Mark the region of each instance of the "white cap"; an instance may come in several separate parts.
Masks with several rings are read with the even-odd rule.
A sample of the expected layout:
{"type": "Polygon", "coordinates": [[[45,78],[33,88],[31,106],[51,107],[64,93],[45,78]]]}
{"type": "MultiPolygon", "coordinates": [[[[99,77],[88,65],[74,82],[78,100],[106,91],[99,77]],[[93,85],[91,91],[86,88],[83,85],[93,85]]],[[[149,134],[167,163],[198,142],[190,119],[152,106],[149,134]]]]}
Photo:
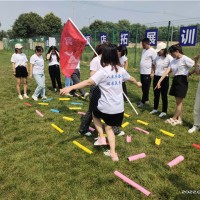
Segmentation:
{"type": "Polygon", "coordinates": [[[159,52],[161,50],[166,48],[166,43],[162,42],[161,42],[156,46],[158,47],[154,50],[157,52],[159,52]]]}
{"type": "Polygon", "coordinates": [[[20,49],[24,47],[19,43],[16,43],[18,44],[15,44],[15,49],[20,49]]]}

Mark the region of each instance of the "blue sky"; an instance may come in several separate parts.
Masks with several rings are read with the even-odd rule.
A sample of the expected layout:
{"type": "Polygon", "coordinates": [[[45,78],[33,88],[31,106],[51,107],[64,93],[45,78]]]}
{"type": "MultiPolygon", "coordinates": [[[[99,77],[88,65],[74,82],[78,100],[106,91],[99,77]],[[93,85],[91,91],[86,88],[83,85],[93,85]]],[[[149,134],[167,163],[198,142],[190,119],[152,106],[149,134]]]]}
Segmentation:
{"type": "Polygon", "coordinates": [[[74,1],[61,0],[55,1],[46,1],[48,0],[41,1],[37,0],[33,1],[28,0],[24,1],[9,1],[11,0],[4,1],[0,0],[0,19],[1,25],[0,30],[6,30],[10,29],[14,22],[18,17],[21,13],[35,12],[42,16],[52,11],[56,16],[60,17],[63,23],[70,17],[80,29],[85,26],[87,26],[91,23],[96,19],[104,21],[118,22],[118,20],[122,19],[126,19],[133,23],[139,23],[144,24],[148,26],[157,25],[167,25],[168,21],[171,20],[173,25],[178,25],[182,24],[184,25],[200,23],[200,1],[171,1],[161,1],[163,0],[155,1],[149,1],[151,0],[143,1],[84,1],[86,0],[78,1],[74,0],[74,1]]]}

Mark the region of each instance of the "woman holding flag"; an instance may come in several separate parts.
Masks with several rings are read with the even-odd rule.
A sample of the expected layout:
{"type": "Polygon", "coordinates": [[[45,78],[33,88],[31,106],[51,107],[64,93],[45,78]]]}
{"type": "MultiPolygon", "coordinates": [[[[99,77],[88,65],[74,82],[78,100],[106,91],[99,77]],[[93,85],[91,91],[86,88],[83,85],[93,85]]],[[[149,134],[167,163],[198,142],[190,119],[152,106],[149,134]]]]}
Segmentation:
{"type": "Polygon", "coordinates": [[[105,123],[105,128],[110,146],[110,150],[104,152],[104,154],[111,157],[113,161],[118,161],[119,159],[117,154],[115,150],[115,136],[112,127],[115,126],[121,126],[123,118],[124,110],[124,104],[122,91],[122,82],[127,80],[135,84],[139,87],[141,86],[141,83],[136,81],[136,79],[130,76],[124,68],[120,67],[117,51],[116,45],[109,44],[108,46],[104,48],[102,53],[101,62],[102,68],[93,75],[88,79],[70,87],[64,88],[59,92],[63,95],[70,92],[71,90],[83,88],[87,86],[94,85],[98,85],[101,91],[101,96],[98,102],[98,106],[93,112],[93,119],[96,129],[99,133],[98,142],[102,145],[106,145],[106,139],[103,133],[103,126],[100,119],[103,119],[105,123]]]}

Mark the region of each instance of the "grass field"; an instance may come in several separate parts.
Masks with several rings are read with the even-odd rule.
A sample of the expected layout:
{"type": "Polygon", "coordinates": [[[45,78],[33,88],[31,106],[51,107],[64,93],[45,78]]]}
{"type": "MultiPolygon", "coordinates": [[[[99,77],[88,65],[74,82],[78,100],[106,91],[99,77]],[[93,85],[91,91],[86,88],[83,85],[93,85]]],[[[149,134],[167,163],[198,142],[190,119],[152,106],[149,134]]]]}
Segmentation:
{"type": "MultiPolygon", "coordinates": [[[[131,123],[123,129],[127,135],[132,135],[132,143],[126,143],[126,136],[116,137],[116,148],[119,155],[120,161],[115,163],[109,158],[104,156],[103,153],[106,147],[94,147],[93,143],[97,133],[95,132],[93,136],[87,138],[81,136],[77,133],[81,118],[76,111],[72,111],[68,109],[72,101],[83,102],[82,111],[87,111],[88,103],[80,99],[73,97],[71,101],[61,102],[58,100],[59,94],[51,91],[51,84],[46,64],[46,79],[47,97],[53,97],[48,106],[42,106],[32,100],[18,100],[15,86],[15,79],[12,74],[10,59],[12,52],[0,51],[0,76],[1,84],[0,125],[1,129],[0,136],[0,199],[4,200],[29,199],[39,199],[51,200],[55,199],[90,200],[139,200],[143,199],[162,200],[176,199],[177,200],[190,200],[200,199],[200,150],[193,147],[193,143],[200,144],[200,132],[189,135],[187,132],[192,125],[193,121],[193,107],[198,81],[198,76],[189,77],[189,89],[187,97],[184,102],[183,126],[177,126],[173,127],[164,123],[164,119],[160,119],[157,115],[151,115],[148,113],[152,110],[153,98],[153,90],[150,91],[150,104],[142,109],[137,109],[139,113],[137,117],[129,105],[125,103],[125,113],[130,114],[131,118],[124,118],[124,122],[131,123]],[[147,197],[139,191],[125,183],[113,174],[116,169],[151,192],[151,196],[147,197]],[[173,168],[169,168],[166,164],[179,155],[183,155],[185,160],[173,168]],[[75,146],[72,142],[74,139],[94,152],[92,155],[88,154],[75,146]],[[126,158],[132,155],[142,153],[146,153],[147,157],[136,161],[130,162],[126,158]],[[149,136],[133,130],[136,126],[140,127],[150,132],[149,136]],[[159,132],[160,128],[176,134],[173,138],[165,135],[159,132]],[[52,122],[64,130],[64,134],[61,134],[51,127],[52,122]],[[147,127],[136,122],[137,118],[150,123],[147,127]],[[76,119],[72,122],[66,121],[62,119],[63,115],[76,119]],[[161,138],[161,146],[155,145],[155,137],[161,138]],[[36,108],[44,114],[43,119],[35,113],[36,108]],[[61,113],[51,113],[50,108],[59,109],[61,113]],[[33,105],[30,107],[24,105],[24,101],[33,105]],[[182,194],[187,192],[198,192],[198,194],[182,194]]],[[[128,96],[135,107],[141,96],[141,90],[128,83],[128,96]]],[[[133,53],[129,53],[130,73],[139,79],[139,72],[138,67],[132,67],[133,59],[133,53]]],[[[169,97],[169,102],[168,117],[173,115],[175,107],[175,103],[174,98],[169,97]]],[[[81,67],[81,73],[82,79],[87,78],[89,74],[88,65],[84,62],[81,67]]],[[[36,85],[34,80],[28,80],[29,96],[33,94],[36,85]]],[[[189,49],[186,54],[192,57],[196,53],[189,49]]],[[[87,54],[87,62],[92,54],[87,54]]],[[[89,92],[89,87],[85,89],[89,92]]]]}

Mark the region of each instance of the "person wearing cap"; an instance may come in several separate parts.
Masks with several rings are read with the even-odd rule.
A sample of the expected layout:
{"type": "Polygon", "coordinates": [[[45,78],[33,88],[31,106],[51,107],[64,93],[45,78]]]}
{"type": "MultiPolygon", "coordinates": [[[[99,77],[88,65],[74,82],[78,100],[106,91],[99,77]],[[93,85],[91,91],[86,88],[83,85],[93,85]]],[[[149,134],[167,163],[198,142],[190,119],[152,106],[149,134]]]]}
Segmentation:
{"type": "Polygon", "coordinates": [[[140,77],[142,85],[142,98],[138,105],[138,107],[143,107],[144,104],[148,104],[149,102],[149,91],[151,83],[151,73],[153,61],[156,57],[157,55],[155,51],[155,49],[150,46],[150,42],[149,38],[145,38],[142,40],[143,52],[142,50],[142,55],[140,63],[140,77]]]}
{"type": "Polygon", "coordinates": [[[16,77],[17,82],[16,89],[17,87],[18,97],[19,99],[23,100],[23,98],[29,98],[27,94],[27,78],[28,74],[27,65],[27,61],[28,61],[26,56],[22,51],[23,46],[21,44],[17,43],[16,45],[15,43],[15,52],[12,56],[11,59],[13,71],[14,76],[16,77]],[[23,83],[24,89],[24,95],[22,96],[20,88],[21,84],[22,83],[23,83]]]}
{"type": "Polygon", "coordinates": [[[158,82],[155,88],[161,88],[161,83],[167,75],[171,72],[172,72],[174,76],[173,79],[169,94],[175,97],[176,105],[176,109],[174,114],[173,117],[166,120],[165,123],[168,123],[174,126],[177,125],[182,125],[183,121],[182,122],[183,106],[183,100],[186,96],[188,88],[188,79],[189,71],[194,65],[194,61],[190,58],[184,55],[182,48],[179,44],[175,44],[170,47],[168,51],[174,59],[171,61],[169,67],[167,68],[158,82]]]}
{"type": "MultiPolygon", "coordinates": [[[[169,66],[170,62],[173,60],[172,56],[167,54],[167,52],[166,43],[160,42],[157,46],[156,50],[155,50],[157,53],[157,55],[154,61],[153,62],[153,66],[152,71],[154,75],[153,84],[153,89],[155,88],[158,82],[162,75],[169,66]]],[[[169,76],[166,76],[163,80],[161,84],[161,88],[159,90],[157,87],[154,91],[154,108],[150,113],[150,114],[154,114],[158,112],[158,110],[160,95],[161,93],[162,101],[162,111],[159,116],[160,117],[166,116],[167,114],[168,102],[168,98],[169,80],[169,76]]]]}

